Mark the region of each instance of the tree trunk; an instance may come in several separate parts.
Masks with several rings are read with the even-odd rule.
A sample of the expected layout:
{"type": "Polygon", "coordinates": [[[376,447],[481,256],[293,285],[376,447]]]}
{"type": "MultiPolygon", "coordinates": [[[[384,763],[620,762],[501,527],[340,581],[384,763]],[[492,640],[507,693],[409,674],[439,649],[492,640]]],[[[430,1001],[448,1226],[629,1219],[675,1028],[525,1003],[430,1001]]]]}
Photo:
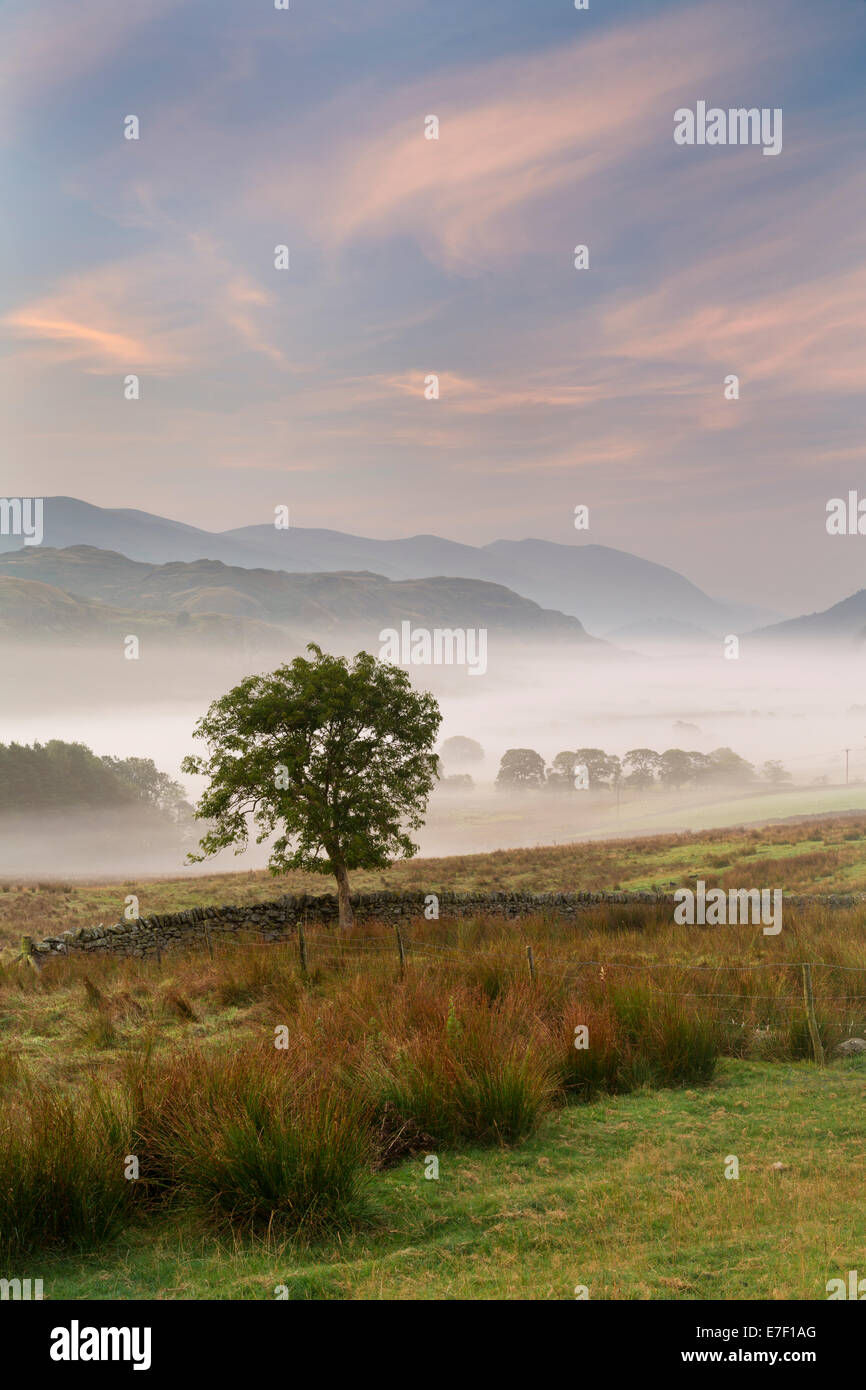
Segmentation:
{"type": "Polygon", "coordinates": [[[350,889],[348,875],[344,865],[337,863],[334,870],[338,887],[339,923],[340,930],[345,932],[351,929],[354,924],[354,918],[350,900],[350,889]]]}

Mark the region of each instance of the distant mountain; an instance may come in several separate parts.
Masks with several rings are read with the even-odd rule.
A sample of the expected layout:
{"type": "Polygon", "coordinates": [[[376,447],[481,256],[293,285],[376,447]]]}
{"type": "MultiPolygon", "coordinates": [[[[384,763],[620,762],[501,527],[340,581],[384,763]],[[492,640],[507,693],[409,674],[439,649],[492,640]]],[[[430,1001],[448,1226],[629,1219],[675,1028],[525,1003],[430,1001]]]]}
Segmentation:
{"type": "MultiPolygon", "coordinates": [[[[300,645],[335,634],[359,634],[367,643],[377,643],[379,630],[406,622],[422,627],[487,628],[491,634],[548,642],[561,642],[604,649],[605,644],[587,634],[577,618],[546,610],[502,586],[470,579],[436,578],[394,581],[369,573],[294,574],[276,570],[231,567],[213,559],[152,565],[86,545],[60,550],[39,546],[0,555],[0,632],[28,631],[33,636],[64,627],[83,633],[132,623],[135,613],[160,625],[163,632],[174,633],[183,614],[195,633],[208,615],[218,615],[229,639],[234,631],[264,641],[289,635],[300,645]]],[[[221,631],[218,623],[212,633],[217,640],[221,631]]]]}
{"type": "Polygon", "coordinates": [[[749,641],[805,643],[827,643],[858,648],[866,641],[866,590],[860,590],[826,610],[760,628],[749,634],[749,641]]]}
{"type": "Polygon", "coordinates": [[[96,643],[113,640],[120,645],[129,633],[167,646],[196,647],[239,647],[246,651],[267,647],[282,637],[280,629],[264,623],[234,618],[217,613],[178,616],[119,607],[70,594],[50,584],[0,573],[0,641],[28,644],[44,643],[46,639],[69,645],[96,643]]]}
{"type": "MultiPolygon", "coordinates": [[[[477,547],[426,535],[394,540],[376,540],[330,530],[297,528],[278,530],[268,523],[214,533],[136,510],[100,508],[72,498],[55,497],[44,501],[44,547],[61,548],[83,545],[118,552],[132,559],[159,565],[173,561],[218,560],[229,566],[281,570],[295,573],[370,572],[396,581],[444,577],[480,580],[501,585],[542,606],[579,618],[589,631],[600,636],[631,624],[670,622],[691,625],[716,637],[751,628],[778,616],[772,612],[714,600],[674,570],[607,546],[576,542],[568,545],[538,540],[500,541],[477,547]]],[[[0,553],[21,550],[21,537],[0,535],[0,553]]]]}

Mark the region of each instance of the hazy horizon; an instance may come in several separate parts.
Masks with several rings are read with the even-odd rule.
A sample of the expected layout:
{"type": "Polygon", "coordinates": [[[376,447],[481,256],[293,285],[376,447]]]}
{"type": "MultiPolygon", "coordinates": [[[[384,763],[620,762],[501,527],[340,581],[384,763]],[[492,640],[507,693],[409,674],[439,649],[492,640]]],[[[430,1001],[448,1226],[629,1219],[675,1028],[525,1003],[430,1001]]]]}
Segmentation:
{"type": "MultiPolygon", "coordinates": [[[[855,656],[786,648],[733,662],[700,654],[597,658],[593,652],[551,654],[542,662],[519,643],[501,651],[483,678],[472,679],[465,670],[409,667],[413,685],[434,692],[444,713],[438,746],[455,734],[477,739],[486,755],[478,766],[445,765],[445,773],[468,772],[476,784],[468,793],[437,787],[417,839],[423,855],[454,855],[508,847],[736,824],[824,810],[866,809],[866,702],[858,700],[866,675],[866,652],[855,656]],[[776,789],[763,781],[731,787],[623,792],[619,817],[612,794],[505,793],[492,790],[502,754],[515,746],[535,749],[549,766],[558,752],[592,746],[621,757],[632,748],[679,748],[706,753],[727,746],[759,769],[770,760],[781,761],[792,781],[776,789]],[[845,788],[847,746],[849,787],[845,788]]],[[[271,669],[293,653],[261,653],[255,660],[216,651],[190,668],[179,653],[152,651],[141,662],[124,662],[115,651],[82,649],[74,668],[62,666],[62,683],[51,682],[58,668],[58,648],[49,645],[18,656],[13,674],[0,682],[1,743],[62,740],[87,744],[98,756],[147,757],[182,784],[195,801],[205,782],[181,773],[182,758],[200,750],[192,729],[209,704],[246,674],[271,669]]],[[[29,835],[24,819],[0,856],[0,878],[24,872],[25,863],[44,877],[190,872],[179,853],[144,851],[136,840],[118,840],[111,825],[88,837],[77,814],[48,856],[35,830],[29,835]]],[[[266,849],[253,847],[244,856],[222,855],[210,868],[221,873],[265,866],[266,849]]]]}

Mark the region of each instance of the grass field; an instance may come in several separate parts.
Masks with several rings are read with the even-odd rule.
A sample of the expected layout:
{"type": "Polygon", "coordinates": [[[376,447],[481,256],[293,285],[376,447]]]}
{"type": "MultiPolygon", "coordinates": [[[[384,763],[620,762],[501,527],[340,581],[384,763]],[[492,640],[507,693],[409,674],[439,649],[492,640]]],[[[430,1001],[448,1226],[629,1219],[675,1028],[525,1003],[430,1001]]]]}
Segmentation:
{"type": "Polygon", "coordinates": [[[580,923],[543,919],[415,924],[406,980],[400,979],[387,927],[340,946],[328,932],[310,933],[307,979],[292,946],[245,945],[146,962],[112,957],[57,959],[41,972],[10,964],[0,971],[0,1228],[6,1277],[42,1277],[49,1297],[273,1298],[278,1284],[293,1298],[570,1298],[580,1283],[596,1298],[821,1298],[826,1280],[863,1262],[866,1213],[851,1194],[863,1148],[866,1060],[835,1058],[822,1070],[811,1064],[798,983],[800,958],[815,961],[819,1020],[829,1055],[842,1036],[866,1032],[865,910],[791,912],[780,938],[745,925],[697,936],[661,909],[592,909],[580,923]],[[120,1177],[129,1153],[143,1165],[138,1184],[120,1177]],[[573,1050],[575,1024],[589,1027],[589,1050],[573,1050]],[[539,977],[527,980],[525,942],[533,943],[539,977]],[[439,1160],[439,1179],[424,1178],[429,1153],[439,1160]],[[741,1164],[738,1180],[723,1176],[730,1154],[741,1164]],[[287,1029],[286,1052],[275,1051],[274,1029],[287,1029]]]}
{"type": "MultiPolygon", "coordinates": [[[[662,835],[399,862],[386,871],[352,873],[354,891],[387,888],[424,891],[501,889],[509,891],[645,890],[692,884],[700,876],[712,887],[770,886],[801,893],[866,891],[866,815],[851,815],[746,829],[709,830],[696,835],[662,835]]],[[[298,873],[275,878],[265,870],[156,879],[81,883],[50,880],[32,882],[0,881],[0,945],[17,943],[25,932],[37,939],[77,927],[112,923],[121,919],[126,894],[138,895],[141,916],[211,904],[242,904],[276,897],[285,892],[334,892],[333,881],[325,876],[298,873]]]]}
{"type": "Polygon", "coordinates": [[[441,1158],[439,1181],[425,1180],[423,1156],[379,1176],[376,1224],[371,1231],[276,1251],[261,1243],[214,1242],[212,1232],[171,1219],[95,1256],[28,1263],[45,1281],[46,1298],[274,1299],[277,1286],[285,1286],[291,1299],[572,1299],[576,1284],[586,1285],[591,1299],[824,1299],[826,1281],[865,1264],[866,1208],[855,1196],[862,1156],[866,1065],[857,1059],[839,1064],[828,1077],[809,1065],[724,1062],[709,1088],[632,1094],[560,1111],[519,1149],[466,1149],[441,1158]],[[725,1158],[734,1153],[740,1160],[739,1180],[724,1179],[725,1158]]]}
{"type": "MultiPolygon", "coordinates": [[[[47,1298],[180,1298],[309,1299],[571,1299],[580,1284],[596,1299],[824,1299],[826,1281],[866,1264],[866,1211],[855,1195],[866,1130],[866,1056],[839,1057],[839,1040],[866,1035],[866,907],[787,909],[779,937],[748,925],[703,930],[673,923],[669,907],[604,904],[571,921],[542,916],[509,923],[492,917],[411,923],[407,970],[401,979],[390,927],[366,923],[344,942],[323,928],[308,932],[308,973],[301,970],[296,944],[228,943],[155,961],[107,956],[57,958],[38,971],[12,958],[0,965],[0,1277],[42,1277],[47,1298]],[[813,1064],[801,993],[801,961],[813,962],[818,1021],[829,1064],[813,1064]],[[129,1154],[141,1164],[137,1181],[124,1176],[129,1154]],[[528,979],[526,945],[533,947],[537,979],[528,979]],[[588,1048],[575,1048],[577,1025],[587,1027],[588,1048]],[[424,1177],[430,1154],[439,1161],[438,1179],[424,1177]],[[739,1178],[725,1178],[731,1155],[739,1161],[739,1178]]],[[[557,847],[398,865],[386,875],[356,875],[356,887],[661,888],[702,877],[721,886],[766,885],[809,892],[866,885],[862,818],[696,836],[557,847]]],[[[290,884],[256,873],[134,885],[9,885],[0,895],[10,939],[113,918],[108,909],[129,890],[141,894],[143,912],[269,897],[286,888],[322,889],[327,882],[298,876],[290,884]]]]}
{"type": "Polygon", "coordinates": [[[567,843],[575,841],[620,839],[648,835],[692,835],[722,827],[758,826],[782,819],[866,814],[866,786],[853,783],[849,785],[785,785],[778,787],[756,784],[711,789],[685,788],[679,791],[657,787],[645,792],[624,786],[618,799],[610,790],[572,796],[530,791],[506,797],[489,787],[480,787],[472,794],[450,793],[441,789],[432,797],[422,837],[424,852],[434,856],[451,854],[456,843],[467,854],[567,843]]]}

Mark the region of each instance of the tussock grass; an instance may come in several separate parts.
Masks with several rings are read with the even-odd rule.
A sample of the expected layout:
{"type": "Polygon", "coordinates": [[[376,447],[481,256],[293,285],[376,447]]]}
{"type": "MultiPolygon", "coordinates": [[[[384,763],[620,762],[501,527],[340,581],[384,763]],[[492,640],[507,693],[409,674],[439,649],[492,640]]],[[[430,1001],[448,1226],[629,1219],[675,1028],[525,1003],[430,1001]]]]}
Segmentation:
{"type": "Polygon", "coordinates": [[[92,1092],[69,1097],[48,1088],[27,1089],[16,1104],[4,1109],[0,1129],[0,1253],[9,1258],[44,1250],[88,1250],[103,1244],[118,1232],[128,1215],[130,1191],[123,1169],[125,1127],[111,1106],[92,1092]]]}
{"type": "Polygon", "coordinates": [[[402,1031],[384,1031],[385,1019],[373,1034],[364,1063],[362,1084],[374,1112],[380,1113],[388,1106],[427,1133],[437,1145],[448,1146],[462,1142],[515,1144],[531,1134],[553,1102],[559,1081],[550,1035],[527,990],[516,987],[501,992],[493,1003],[478,989],[464,988],[445,997],[421,982],[403,991],[405,1007],[402,1031]]]}
{"type": "Polygon", "coordinates": [[[241,1054],[221,1053],[210,1057],[198,1051],[155,1064],[150,1053],[127,1071],[126,1082],[132,1117],[132,1145],[141,1156],[141,1198],[145,1203],[186,1202],[220,1223],[247,1229],[309,1234],[330,1227],[349,1226],[366,1214],[366,1192],[370,1181],[372,1138],[362,1121],[361,1105],[345,1091],[328,1087],[326,1077],[297,1077],[276,1053],[247,1050],[241,1054]]]}

